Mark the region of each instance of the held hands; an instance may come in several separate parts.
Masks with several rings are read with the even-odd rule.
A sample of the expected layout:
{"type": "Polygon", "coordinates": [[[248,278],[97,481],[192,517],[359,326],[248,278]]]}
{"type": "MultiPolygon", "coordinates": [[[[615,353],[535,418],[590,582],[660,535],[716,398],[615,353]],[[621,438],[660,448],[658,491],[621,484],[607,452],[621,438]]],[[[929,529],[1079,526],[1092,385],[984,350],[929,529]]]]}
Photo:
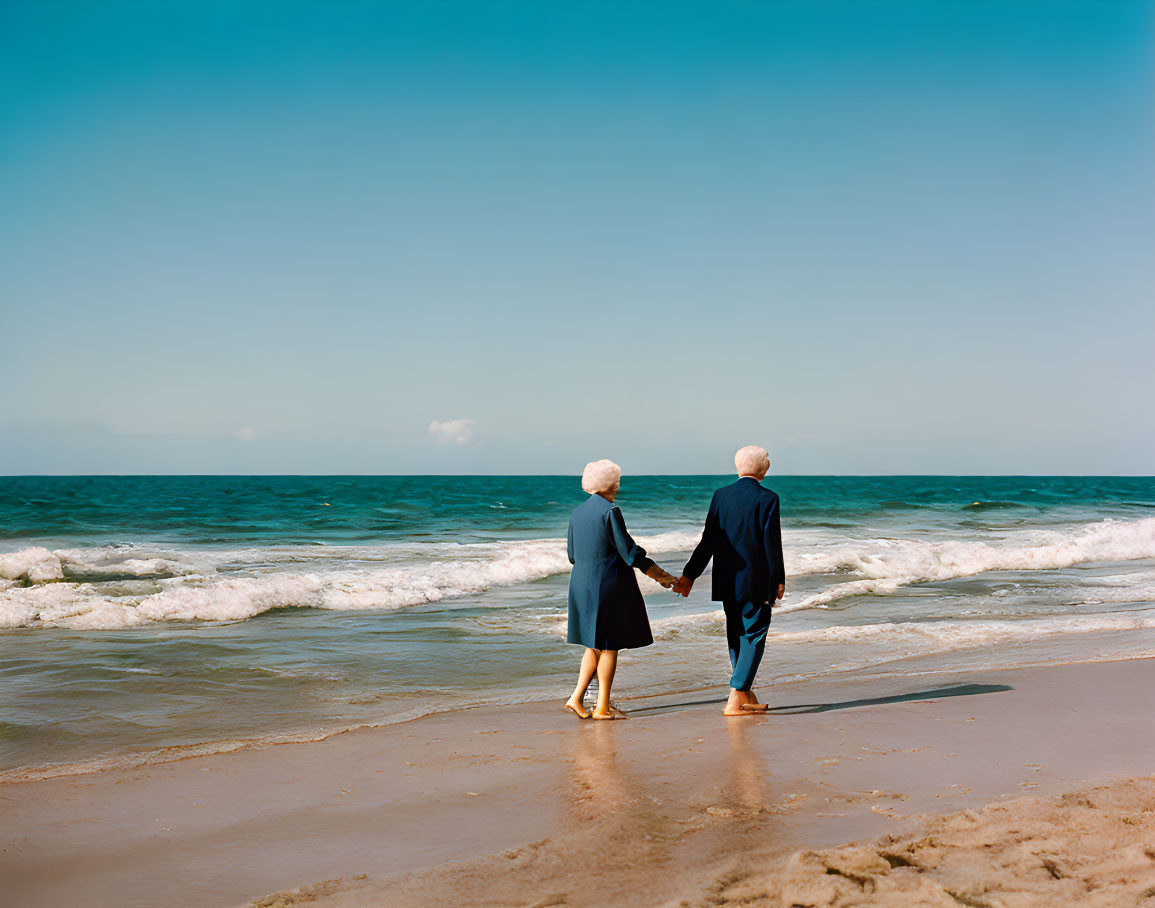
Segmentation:
{"type": "Polygon", "coordinates": [[[693,579],[683,576],[676,578],[671,575],[655,564],[646,571],[646,575],[660,584],[667,589],[672,589],[675,594],[687,597],[693,584],[693,579]]]}

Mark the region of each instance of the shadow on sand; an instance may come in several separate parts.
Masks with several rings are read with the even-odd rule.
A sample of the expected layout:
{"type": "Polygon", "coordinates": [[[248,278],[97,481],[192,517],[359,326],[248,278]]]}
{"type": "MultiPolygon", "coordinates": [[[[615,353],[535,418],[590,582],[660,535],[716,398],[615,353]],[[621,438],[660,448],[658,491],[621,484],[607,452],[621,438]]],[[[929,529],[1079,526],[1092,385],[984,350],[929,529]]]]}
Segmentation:
{"type": "MultiPolygon", "coordinates": [[[[908,693],[826,703],[771,706],[764,713],[769,715],[816,713],[880,705],[918,701],[927,701],[953,697],[970,696],[1009,691],[1013,687],[1003,684],[964,684],[908,693]]],[[[689,707],[725,704],[726,697],[714,699],[680,702],[633,708],[629,710],[630,714],[657,714],[689,707]]]]}

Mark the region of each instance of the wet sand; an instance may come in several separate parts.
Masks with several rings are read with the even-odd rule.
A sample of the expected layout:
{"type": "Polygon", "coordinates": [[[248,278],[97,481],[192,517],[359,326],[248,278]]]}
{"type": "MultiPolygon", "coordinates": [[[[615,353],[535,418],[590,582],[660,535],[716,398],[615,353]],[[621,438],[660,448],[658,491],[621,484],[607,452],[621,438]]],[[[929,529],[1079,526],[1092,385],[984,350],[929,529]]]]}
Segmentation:
{"type": "MultiPolygon", "coordinates": [[[[774,709],[767,717],[723,719],[720,692],[621,703],[635,717],[626,722],[579,722],[555,703],[458,711],[386,728],[350,732],[321,742],[273,746],[158,765],[0,786],[0,886],[13,905],[237,905],[242,903],[571,905],[763,902],[776,905],[791,894],[781,887],[815,881],[814,904],[846,904],[914,896],[887,892],[908,877],[939,886],[937,872],[974,904],[1038,904],[1029,897],[966,897],[963,866],[977,869],[986,858],[1003,862],[984,879],[1045,878],[1072,888],[1097,848],[1138,861],[1151,846],[1151,783],[1062,805],[1050,796],[1155,773],[1155,659],[884,680],[808,681],[764,692],[774,709]],[[994,804],[985,813],[999,850],[984,849],[969,821],[926,818],[994,804]],[[866,864],[832,872],[842,842],[870,842],[857,853],[866,864]],[[891,865],[881,851],[906,854],[925,871],[891,865]],[[262,895],[303,886],[309,891],[263,899],[262,895]],[[1060,878],[1029,851],[1051,856],[1060,878]]],[[[1132,905],[1144,892],[1138,876],[1126,895],[1132,905]]]]}

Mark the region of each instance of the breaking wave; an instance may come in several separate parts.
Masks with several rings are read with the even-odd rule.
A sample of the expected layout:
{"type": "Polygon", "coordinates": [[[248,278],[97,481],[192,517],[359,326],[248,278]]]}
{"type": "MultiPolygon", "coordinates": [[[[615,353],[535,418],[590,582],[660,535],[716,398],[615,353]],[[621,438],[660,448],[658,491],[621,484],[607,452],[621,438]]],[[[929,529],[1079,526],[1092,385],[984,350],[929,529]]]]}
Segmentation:
{"type": "MultiPolygon", "coordinates": [[[[511,542],[464,544],[432,543],[385,547],[296,546],[226,551],[200,550],[167,551],[130,546],[51,550],[36,546],[0,555],[0,627],[63,627],[77,629],[116,629],[167,621],[225,622],[248,619],[274,609],[294,607],[339,610],[398,609],[450,600],[567,573],[569,566],[562,540],[540,539],[511,542]]],[[[853,540],[833,546],[809,544],[785,552],[789,575],[833,575],[841,581],[777,607],[779,613],[827,606],[852,596],[890,594],[913,583],[948,580],[994,571],[1035,571],[1067,568],[1078,564],[1155,558],[1155,517],[1134,521],[1104,521],[1065,531],[1030,536],[1030,544],[894,539],[853,540]]],[[[697,535],[678,532],[638,539],[652,553],[688,551],[697,543],[697,535]]],[[[652,594],[659,587],[644,579],[643,590],[652,594]]]]}
{"type": "Polygon", "coordinates": [[[995,571],[1028,571],[1055,570],[1095,562],[1114,562],[1155,558],[1155,517],[1132,522],[1108,520],[1065,532],[1054,532],[1032,545],[995,545],[979,542],[954,541],[934,542],[898,539],[880,539],[838,547],[831,551],[800,553],[786,559],[789,574],[838,574],[857,575],[855,579],[833,585],[796,602],[783,603],[775,611],[784,612],[827,606],[841,599],[861,595],[885,595],[915,583],[957,579],[995,571]]]}
{"type": "MultiPolygon", "coordinates": [[[[120,629],[164,621],[226,622],[248,619],[273,609],[295,607],[340,610],[398,609],[438,602],[557,575],[570,570],[563,540],[532,540],[489,544],[434,544],[387,548],[299,547],[204,553],[142,552],[132,546],[50,551],[39,546],[0,556],[0,627],[62,627],[74,629],[120,629]],[[304,572],[287,569],[304,564],[314,569],[304,572]]],[[[677,551],[692,547],[698,540],[686,534],[672,533],[638,539],[651,552],[677,551]]]]}

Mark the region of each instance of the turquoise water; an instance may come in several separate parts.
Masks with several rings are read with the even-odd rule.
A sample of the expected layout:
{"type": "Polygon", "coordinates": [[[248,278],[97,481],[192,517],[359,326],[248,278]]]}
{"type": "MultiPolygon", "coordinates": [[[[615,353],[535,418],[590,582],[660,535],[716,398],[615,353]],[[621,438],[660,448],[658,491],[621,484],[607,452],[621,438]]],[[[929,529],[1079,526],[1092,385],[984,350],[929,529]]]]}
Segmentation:
{"type": "MultiPolygon", "coordinates": [[[[586,497],[573,477],[362,477],[193,477],[177,476],[101,477],[0,477],[0,540],[10,544],[21,539],[102,545],[165,541],[190,545],[371,544],[425,537],[464,542],[548,536],[563,533],[569,512],[586,497]]],[[[790,517],[803,526],[852,529],[896,513],[979,527],[992,512],[1014,521],[1116,516],[1125,518],[1155,514],[1155,479],[1124,477],[781,477],[766,480],[782,495],[790,517]]],[[[714,488],[729,480],[724,476],[625,476],[621,493],[639,533],[695,526],[714,488]]]]}
{"type": "MultiPolygon", "coordinates": [[[[454,706],[560,695],[572,682],[578,651],[563,644],[567,566],[563,542],[568,513],[585,498],[575,477],[13,477],[0,480],[0,768],[128,755],[162,747],[286,735],[319,735],[354,725],[383,723],[454,706]]],[[[781,494],[789,589],[775,616],[761,684],[839,673],[885,674],[1142,656],[1155,653],[1155,478],[1019,477],[769,477],[765,483],[781,494]]],[[[618,689],[622,696],[723,686],[728,673],[720,617],[703,581],[685,601],[643,580],[657,643],[624,656],[618,689]]],[[[694,544],[711,492],[729,477],[625,477],[618,501],[632,531],[664,567],[676,573],[694,544]]]]}

